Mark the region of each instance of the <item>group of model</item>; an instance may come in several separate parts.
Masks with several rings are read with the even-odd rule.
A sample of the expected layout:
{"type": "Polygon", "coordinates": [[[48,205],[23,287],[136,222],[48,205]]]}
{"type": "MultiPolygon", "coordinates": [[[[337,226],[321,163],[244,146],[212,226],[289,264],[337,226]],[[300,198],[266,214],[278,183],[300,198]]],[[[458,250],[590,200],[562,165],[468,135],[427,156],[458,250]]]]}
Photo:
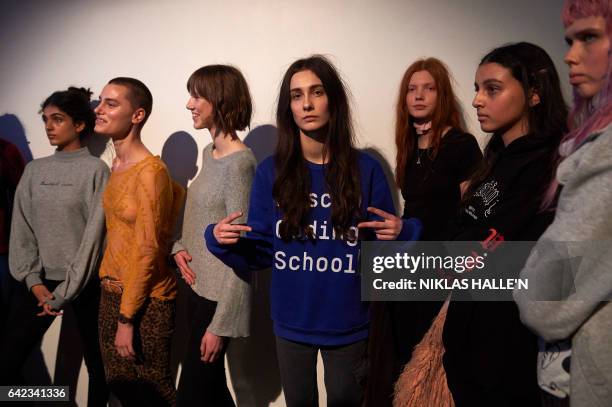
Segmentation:
{"type": "MultiPolygon", "coordinates": [[[[224,357],[229,338],[248,336],[251,304],[250,272],[272,267],[271,309],[281,381],[287,406],[318,405],[316,364],[319,351],[324,362],[327,405],[334,406],[395,405],[486,406],[570,406],[612,406],[612,306],[608,302],[612,286],[610,253],[578,267],[572,282],[580,297],[544,303],[516,292],[516,302],[396,302],[369,304],[361,301],[358,261],[361,240],[562,241],[608,241],[612,239],[612,128],[611,72],[612,6],[609,0],[568,0],[563,11],[574,105],[568,114],[555,65],[543,48],[524,42],[501,46],[485,55],[476,69],[474,106],[482,130],[492,135],[482,154],[474,137],[465,132],[447,68],[436,58],[419,59],[406,70],[399,89],[395,135],[397,150],[395,181],[405,201],[403,217],[396,216],[389,186],[379,162],[355,148],[350,108],[344,83],[330,61],[317,55],[293,62],[282,79],[276,116],[278,142],[275,154],[258,164],[236,133],[250,126],[252,107],[247,81],[235,67],[213,64],[196,70],[187,81],[188,103],[195,129],[209,129],[213,141],[204,149],[202,170],[186,192],[171,179],[164,163],[141,143],[140,132],[151,112],[152,94],[142,82],[132,78],[113,78],[102,90],[97,107],[91,110],[89,90],[73,88],[51,94],[40,107],[46,132],[55,154],[29,162],[15,191],[8,263],[13,277],[24,282],[13,295],[0,346],[1,384],[19,384],[18,372],[55,317],[68,305],[74,308],[89,376],[88,406],[106,405],[110,389],[124,406],[159,405],[234,405],[225,380],[224,357]],[[190,330],[177,391],[170,371],[170,349],[178,283],[170,256],[187,285],[190,330]],[[110,168],[89,153],[82,140],[94,133],[111,138],[117,155],[110,168]],[[185,202],[182,225],[176,223],[185,202]]],[[[563,261],[552,262],[533,254],[522,273],[545,292],[561,284],[563,261]]],[[[589,252],[573,254],[589,259],[589,252]]]]}

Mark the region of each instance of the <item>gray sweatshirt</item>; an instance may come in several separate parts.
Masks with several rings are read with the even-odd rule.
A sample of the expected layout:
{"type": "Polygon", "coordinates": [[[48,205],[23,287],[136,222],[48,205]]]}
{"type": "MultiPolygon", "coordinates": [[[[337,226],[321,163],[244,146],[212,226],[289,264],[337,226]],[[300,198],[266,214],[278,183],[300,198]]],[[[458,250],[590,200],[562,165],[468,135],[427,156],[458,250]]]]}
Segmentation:
{"type": "Polygon", "coordinates": [[[213,147],[212,142],[203,150],[203,162],[201,171],[188,188],[181,236],[173,246],[172,255],[184,249],[193,257],[189,265],[196,275],[196,279],[192,289],[200,296],[217,302],[215,314],[207,330],[218,336],[233,337],[244,337],[249,335],[251,296],[250,283],[230,269],[208,251],[204,242],[203,233],[207,226],[218,221],[235,211],[243,211],[243,216],[237,222],[246,222],[248,215],[249,196],[257,160],[250,149],[236,152],[220,159],[214,159],[212,155],[213,147]]]}
{"type": "Polygon", "coordinates": [[[109,169],[100,159],[91,156],[85,147],[73,152],[56,152],[51,156],[34,160],[27,165],[17,188],[15,197],[9,249],[9,262],[11,273],[17,280],[25,282],[29,290],[33,285],[42,284],[42,278],[61,282],[53,292],[54,299],[47,302],[55,309],[61,309],[64,304],[74,299],[91,279],[96,276],[103,249],[105,228],[101,196],[109,176],[109,169]]]}
{"type": "Polygon", "coordinates": [[[521,278],[529,278],[529,290],[515,290],[514,296],[520,310],[522,321],[545,340],[549,342],[571,339],[570,400],[572,407],[612,406],[612,303],[608,302],[612,299],[612,125],[607,128],[590,136],[579,148],[562,162],[557,171],[557,179],[563,187],[558,203],[555,219],[539,240],[521,273],[521,278]]]}

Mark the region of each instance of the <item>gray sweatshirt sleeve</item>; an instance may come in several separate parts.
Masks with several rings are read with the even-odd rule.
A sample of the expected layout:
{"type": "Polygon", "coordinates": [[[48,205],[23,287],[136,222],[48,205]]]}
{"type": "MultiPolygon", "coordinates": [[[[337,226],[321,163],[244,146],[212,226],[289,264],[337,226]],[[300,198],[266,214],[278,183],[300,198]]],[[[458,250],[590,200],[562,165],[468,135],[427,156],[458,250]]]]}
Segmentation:
{"type": "Polygon", "coordinates": [[[96,277],[103,251],[105,231],[105,219],[102,202],[102,195],[109,176],[109,171],[105,164],[101,163],[95,174],[92,183],[91,195],[87,197],[88,201],[89,215],[79,248],[72,263],[68,267],[65,280],[59,284],[53,292],[54,299],[46,301],[53,309],[61,309],[68,302],[72,301],[84,288],[91,279],[96,277]]]}
{"type": "Polygon", "coordinates": [[[39,257],[37,240],[34,233],[32,222],[32,206],[31,187],[32,167],[29,163],[25,168],[24,172],[17,187],[14,200],[9,248],[9,266],[12,276],[19,281],[24,281],[29,290],[34,285],[42,284],[41,274],[42,272],[42,265],[39,257]]]}
{"type": "Polygon", "coordinates": [[[612,237],[612,132],[606,132],[597,139],[581,147],[577,158],[570,155],[559,168],[558,177],[563,186],[554,221],[538,242],[521,273],[521,278],[529,278],[529,290],[515,290],[514,297],[520,309],[522,322],[547,341],[556,341],[571,337],[576,331],[600,306],[602,302],[612,299],[612,252],[610,248],[612,237]]]}
{"type": "Polygon", "coordinates": [[[178,252],[182,251],[186,251],[186,249],[182,243],[180,239],[180,236],[176,236],[175,239],[176,239],[173,244],[170,255],[173,256],[177,254],[178,252]]]}
{"type": "MultiPolygon", "coordinates": [[[[249,281],[239,276],[233,271],[226,272],[225,288],[217,302],[217,307],[213,318],[207,330],[219,336],[226,336],[233,337],[248,336],[249,332],[251,304],[251,289],[249,281]]],[[[225,183],[228,187],[224,189],[224,198],[227,214],[237,211],[242,211],[243,215],[237,222],[245,222],[248,217],[248,209],[250,192],[255,170],[255,161],[252,155],[246,155],[245,158],[231,163],[228,167],[225,183]]]]}

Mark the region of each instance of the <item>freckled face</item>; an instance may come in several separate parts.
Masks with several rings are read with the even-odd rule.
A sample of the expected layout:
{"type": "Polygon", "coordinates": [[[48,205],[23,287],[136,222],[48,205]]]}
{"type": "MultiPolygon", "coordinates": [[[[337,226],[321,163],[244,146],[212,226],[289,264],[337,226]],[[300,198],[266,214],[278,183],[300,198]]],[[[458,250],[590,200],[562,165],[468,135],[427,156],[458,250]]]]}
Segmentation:
{"type": "Polygon", "coordinates": [[[328,98],[320,78],[310,70],[306,70],[295,73],[290,81],[291,103],[291,109],[294,121],[298,127],[305,132],[319,130],[328,124],[330,116],[328,108],[328,98]]]}
{"type": "Polygon", "coordinates": [[[436,106],[437,100],[437,90],[435,81],[431,74],[427,71],[423,70],[414,73],[410,80],[408,90],[406,97],[406,102],[409,114],[413,118],[417,121],[425,122],[430,121],[436,106]]]}

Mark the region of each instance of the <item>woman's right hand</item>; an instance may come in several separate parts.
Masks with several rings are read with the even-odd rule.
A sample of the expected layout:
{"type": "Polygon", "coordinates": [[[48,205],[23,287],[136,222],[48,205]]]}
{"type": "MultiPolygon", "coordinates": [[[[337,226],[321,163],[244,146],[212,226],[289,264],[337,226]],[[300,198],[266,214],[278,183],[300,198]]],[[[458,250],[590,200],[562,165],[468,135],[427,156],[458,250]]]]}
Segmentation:
{"type": "Polygon", "coordinates": [[[241,232],[247,232],[252,230],[251,227],[244,224],[230,224],[235,220],[241,217],[243,213],[239,211],[232,213],[228,216],[217,223],[213,230],[213,234],[216,240],[221,244],[233,244],[237,243],[241,232]]]}
{"type": "Polygon", "coordinates": [[[189,267],[188,263],[192,261],[192,258],[186,250],[181,250],[174,255],[174,259],[185,282],[190,285],[194,285],[196,276],[192,269],[189,267]]]}
{"type": "Polygon", "coordinates": [[[52,294],[47,288],[44,284],[37,284],[33,286],[32,285],[31,290],[32,294],[35,296],[38,301],[38,306],[42,307],[45,302],[49,299],[53,299],[53,295],[52,294]]]}
{"type": "Polygon", "coordinates": [[[31,287],[31,291],[38,301],[37,305],[43,308],[41,312],[36,315],[39,316],[43,316],[47,315],[52,316],[61,315],[61,313],[56,311],[52,310],[50,305],[46,303],[47,300],[54,299],[54,295],[50,292],[44,284],[37,284],[31,287]]]}

